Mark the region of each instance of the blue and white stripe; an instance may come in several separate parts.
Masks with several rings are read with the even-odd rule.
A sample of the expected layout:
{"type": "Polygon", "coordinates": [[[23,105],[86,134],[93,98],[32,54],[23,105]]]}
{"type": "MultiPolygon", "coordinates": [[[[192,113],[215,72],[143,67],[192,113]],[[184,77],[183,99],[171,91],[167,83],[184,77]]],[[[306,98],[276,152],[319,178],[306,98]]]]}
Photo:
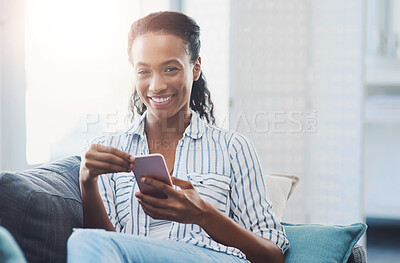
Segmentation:
{"type": "MultiPolygon", "coordinates": [[[[236,132],[224,130],[204,122],[193,110],[191,121],[177,147],[173,176],[191,181],[201,197],[237,223],[256,234],[272,241],[284,252],[289,246],[284,229],[276,218],[267,195],[261,167],[254,145],[247,138],[236,132]]],[[[106,210],[110,219],[117,231],[142,236],[149,236],[149,218],[137,202],[133,194],[139,190],[133,173],[114,173],[99,176],[98,185],[106,210]]],[[[140,119],[132,124],[126,131],[103,136],[95,138],[92,143],[96,143],[114,147],[134,155],[149,154],[146,135],[144,131],[144,121],[146,113],[144,113],[140,119]]],[[[220,244],[210,238],[208,234],[200,227],[196,225],[172,222],[167,239],[185,242],[223,252],[244,258],[244,254],[238,249],[220,244]]]]}

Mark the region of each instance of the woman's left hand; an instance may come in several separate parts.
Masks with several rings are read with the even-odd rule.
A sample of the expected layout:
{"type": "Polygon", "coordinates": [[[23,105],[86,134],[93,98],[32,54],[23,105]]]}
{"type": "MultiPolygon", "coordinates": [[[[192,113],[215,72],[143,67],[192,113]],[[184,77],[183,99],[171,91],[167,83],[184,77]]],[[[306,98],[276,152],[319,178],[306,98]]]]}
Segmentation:
{"type": "Polygon", "coordinates": [[[182,223],[186,223],[202,225],[205,215],[210,209],[210,204],[202,199],[190,181],[181,180],[175,177],[171,177],[172,183],[182,189],[180,190],[176,190],[172,187],[162,182],[150,177],[143,177],[142,179],[144,183],[148,184],[165,193],[169,197],[166,199],[162,199],[153,197],[136,191],[135,195],[146,214],[155,219],[168,220],[174,221],[182,223]]]}

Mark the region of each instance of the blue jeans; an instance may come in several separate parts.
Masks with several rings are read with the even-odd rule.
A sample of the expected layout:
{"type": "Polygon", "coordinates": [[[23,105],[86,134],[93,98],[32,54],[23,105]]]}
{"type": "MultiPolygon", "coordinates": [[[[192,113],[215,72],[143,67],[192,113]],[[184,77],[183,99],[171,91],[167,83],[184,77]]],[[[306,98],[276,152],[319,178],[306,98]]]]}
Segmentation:
{"type": "Polygon", "coordinates": [[[206,262],[232,262],[243,263],[248,261],[235,256],[186,243],[168,240],[161,240],[152,238],[135,236],[133,235],[106,231],[98,229],[77,229],[68,240],[68,247],[67,263],[77,262],[81,263],[88,262],[93,262],[97,263],[106,262],[123,262],[125,263],[138,262],[166,263],[171,262],[197,262],[201,263],[206,262]]]}

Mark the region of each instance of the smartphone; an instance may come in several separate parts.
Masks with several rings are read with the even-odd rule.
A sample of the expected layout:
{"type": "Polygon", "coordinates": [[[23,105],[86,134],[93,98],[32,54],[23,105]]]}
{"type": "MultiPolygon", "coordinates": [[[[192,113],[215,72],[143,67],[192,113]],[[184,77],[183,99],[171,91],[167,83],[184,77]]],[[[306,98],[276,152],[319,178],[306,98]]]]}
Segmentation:
{"type": "Polygon", "coordinates": [[[167,195],[153,187],[142,182],[141,183],[141,178],[144,176],[152,177],[169,185],[172,186],[172,182],[169,174],[167,168],[163,155],[159,154],[147,154],[149,155],[135,156],[133,172],[138,184],[139,188],[142,193],[150,195],[157,198],[166,199],[167,195]]]}

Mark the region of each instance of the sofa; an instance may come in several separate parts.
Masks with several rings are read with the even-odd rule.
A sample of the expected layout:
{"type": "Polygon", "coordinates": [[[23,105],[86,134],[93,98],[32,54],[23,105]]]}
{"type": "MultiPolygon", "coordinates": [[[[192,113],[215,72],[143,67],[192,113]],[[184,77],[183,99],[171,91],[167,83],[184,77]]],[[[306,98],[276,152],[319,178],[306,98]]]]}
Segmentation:
{"type": "MultiPolygon", "coordinates": [[[[67,240],[74,228],[83,228],[83,219],[79,180],[80,156],[70,156],[39,167],[19,172],[0,172],[0,225],[9,231],[18,244],[28,262],[66,262],[66,248],[67,240]]],[[[348,254],[344,255],[346,263],[366,263],[366,255],[364,247],[354,244],[363,233],[359,231],[356,239],[353,238],[352,243],[347,243],[348,254]]],[[[288,198],[296,183],[293,179],[291,185],[284,194],[288,198]]],[[[274,201],[271,197],[272,201],[277,203],[276,208],[281,210],[285,207],[278,200],[274,201]]],[[[297,258],[292,255],[294,262],[302,262],[295,259],[297,258]]],[[[300,229],[295,224],[292,229],[300,229]]],[[[295,249],[291,247],[288,252],[295,249]]],[[[279,190],[279,186],[273,189],[279,190]]],[[[343,245],[342,241],[337,243],[343,245]]],[[[280,217],[283,211],[279,212],[280,217]]]]}

